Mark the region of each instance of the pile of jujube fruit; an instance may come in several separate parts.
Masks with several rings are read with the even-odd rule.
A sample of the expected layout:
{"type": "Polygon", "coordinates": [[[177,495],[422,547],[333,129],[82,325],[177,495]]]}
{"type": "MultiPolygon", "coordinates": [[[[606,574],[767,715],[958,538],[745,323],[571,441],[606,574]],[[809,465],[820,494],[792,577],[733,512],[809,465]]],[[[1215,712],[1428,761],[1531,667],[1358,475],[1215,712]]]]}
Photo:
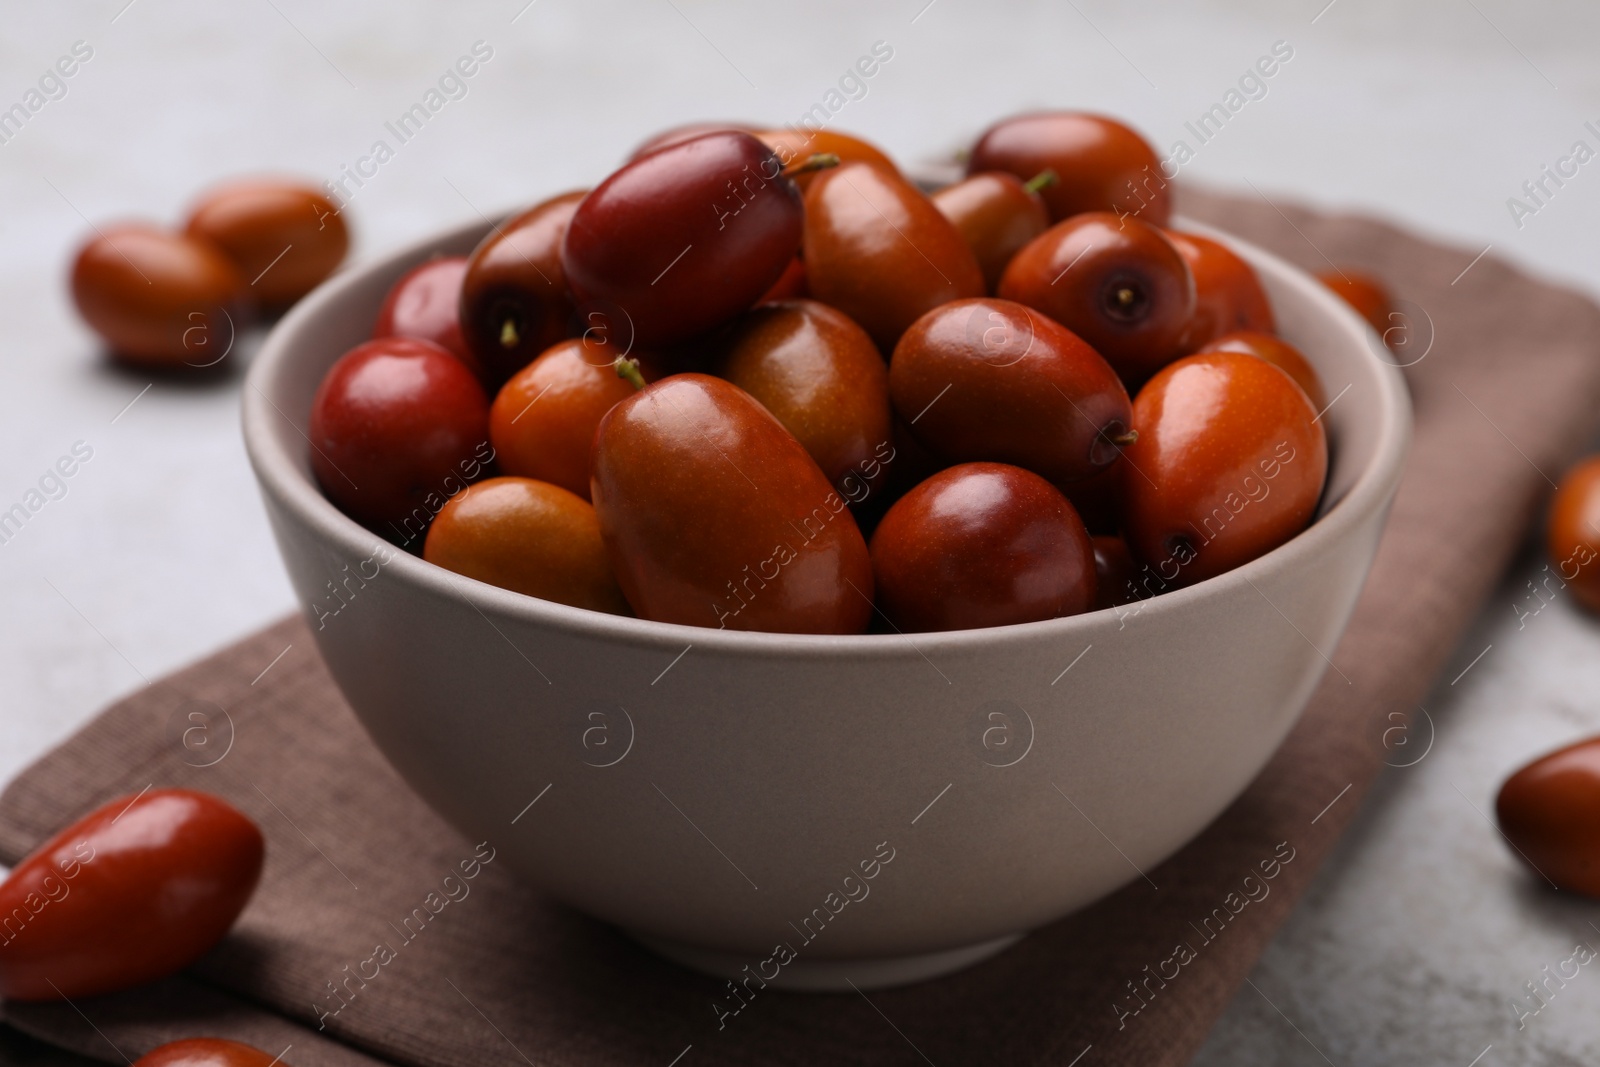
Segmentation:
{"type": "Polygon", "coordinates": [[[1066,111],[1021,115],[994,124],[969,151],[966,179],[927,194],[876,147],[840,132],[697,125],[656,136],[594,189],[558,195],[495,227],[469,257],[437,256],[394,284],[371,339],[340,358],[321,385],[311,414],[312,466],[325,493],[354,520],[458,574],[563,604],[673,623],[747,630],[824,633],[950,630],[1031,622],[1130,603],[1228,571],[1286,542],[1313,520],[1327,472],[1322,385],[1304,355],[1274,332],[1273,308],[1250,265],[1215,239],[1167,229],[1171,197],[1154,152],[1137,133],[1106,117],[1066,111]]]}

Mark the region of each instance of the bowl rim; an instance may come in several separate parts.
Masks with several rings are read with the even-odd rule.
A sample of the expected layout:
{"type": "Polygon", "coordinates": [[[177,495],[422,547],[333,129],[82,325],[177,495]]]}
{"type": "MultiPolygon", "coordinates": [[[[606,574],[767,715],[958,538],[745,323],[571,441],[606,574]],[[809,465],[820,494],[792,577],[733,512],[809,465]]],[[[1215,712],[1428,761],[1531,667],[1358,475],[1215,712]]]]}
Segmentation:
{"type": "MultiPolygon", "coordinates": [[[[798,659],[839,656],[897,658],[909,648],[925,658],[928,652],[973,652],[1022,640],[1063,640],[1095,633],[1122,611],[1112,607],[1060,618],[977,629],[913,633],[797,634],[720,629],[607,614],[538,599],[455,574],[397,547],[342,513],[320,490],[306,465],[290,452],[290,440],[305,441],[305,422],[297,422],[273,401],[297,354],[293,343],[308,323],[378,273],[400,273],[445,248],[474,242],[496,224],[481,217],[413,241],[361,265],[337,273],[302,300],[274,326],[250,365],[242,390],[242,430],[247,453],[260,488],[298,522],[354,558],[370,556],[377,544],[395,553],[384,569],[436,596],[463,600],[479,613],[606,642],[651,649],[690,646],[706,651],[798,659]]],[[[1400,477],[1411,434],[1412,417],[1408,390],[1398,368],[1376,354],[1383,343],[1369,324],[1332,292],[1283,258],[1217,228],[1179,216],[1169,226],[1221,239],[1259,270],[1265,270],[1334,321],[1342,323],[1376,379],[1377,438],[1371,458],[1346,491],[1323,515],[1284,544],[1223,574],[1142,600],[1137,615],[1182,612],[1195,602],[1258,587],[1286,570],[1315,565],[1316,558],[1388,505],[1400,477]]]]}

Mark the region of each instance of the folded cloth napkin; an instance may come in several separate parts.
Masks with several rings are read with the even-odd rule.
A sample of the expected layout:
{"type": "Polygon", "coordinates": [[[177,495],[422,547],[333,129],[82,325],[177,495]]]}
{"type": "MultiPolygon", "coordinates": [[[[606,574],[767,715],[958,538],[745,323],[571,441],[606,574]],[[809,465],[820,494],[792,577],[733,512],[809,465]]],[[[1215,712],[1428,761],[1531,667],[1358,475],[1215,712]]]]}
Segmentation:
{"type": "Polygon", "coordinates": [[[1439,246],[1373,220],[1326,216],[1286,205],[1188,192],[1181,209],[1318,271],[1334,262],[1376,272],[1405,300],[1405,373],[1416,405],[1415,445],[1374,568],[1329,672],[1297,727],[1249,790],[1192,844],[1143,879],[965,972],[903,989],[834,995],[762,993],[720,1029],[714,1007],[724,986],[658,959],[615,932],[517,886],[488,844],[464,840],[431,813],[379,757],[326,673],[303,621],[288,619],[117,704],[17,779],[0,799],[0,858],[14,862],[60,825],[109,798],[156,783],[222,794],[260,823],[270,843],[263,883],[230,938],[187,974],[142,989],[70,1004],[4,1005],[7,1022],[56,1046],[115,1063],[182,1036],[222,1035],[250,1042],[298,1067],[363,1064],[698,1067],[715,1064],[932,1064],[1175,1065],[1188,1061],[1355,811],[1381,765],[1396,758],[1394,729],[1424,695],[1565,464],[1595,428],[1600,392],[1600,310],[1580,295],[1530,278],[1475,250],[1439,246]],[[475,877],[444,884],[466,862],[475,877]]]}

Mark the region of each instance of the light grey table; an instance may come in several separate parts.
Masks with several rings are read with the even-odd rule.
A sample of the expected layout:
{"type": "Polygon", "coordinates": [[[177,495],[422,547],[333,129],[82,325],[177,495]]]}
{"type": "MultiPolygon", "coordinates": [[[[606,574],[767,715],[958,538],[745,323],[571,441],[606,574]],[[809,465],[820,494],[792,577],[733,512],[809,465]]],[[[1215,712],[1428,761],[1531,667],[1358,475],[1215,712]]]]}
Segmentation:
{"type": "MultiPolygon", "coordinates": [[[[19,102],[76,42],[91,51],[0,146],[0,511],[25,498],[44,472],[81,440],[94,455],[0,552],[0,778],[9,777],[107,702],[293,608],[238,437],[238,381],[182,387],[106,367],[64,296],[64,273],[91,220],[178,217],[197,189],[223,176],[266,169],[335,179],[385,138],[396,151],[356,192],[351,205],[362,259],[443,226],[595,180],[650,131],[691,117],[793,121],[817,106],[907,160],[941,154],[1002,113],[1036,105],[1081,106],[1126,116],[1167,152],[1181,138],[1195,151],[1182,173],[1195,180],[1389,215],[1425,231],[1600,291],[1593,239],[1600,216],[1600,162],[1588,163],[1517,220],[1506,202],[1583,138],[1597,149],[1600,10],[1577,2],[1327,0],[1018,4],[949,0],[761,6],[722,0],[498,0],[442,5],[253,0],[222,6],[184,0],[11,5],[0,40],[0,112],[19,102]],[[403,146],[384,130],[479,40],[493,57],[403,146]],[[1280,41],[1292,54],[1204,145],[1186,129],[1280,41]],[[862,83],[840,80],[879,41],[893,56],[862,83]]],[[[1498,781],[1527,756],[1600,727],[1596,626],[1558,602],[1520,628],[1511,604],[1538,563],[1530,555],[1487,608],[1450,674],[1492,646],[1454,686],[1446,678],[1428,705],[1437,734],[1427,758],[1387,776],[1339,851],[1200,1056],[1202,1064],[1380,1063],[1479,1064],[1594,1062],[1600,975],[1585,970],[1519,1032],[1511,1005],[1542,966],[1567,957],[1600,910],[1535,891],[1483,821],[1498,781]]]]}

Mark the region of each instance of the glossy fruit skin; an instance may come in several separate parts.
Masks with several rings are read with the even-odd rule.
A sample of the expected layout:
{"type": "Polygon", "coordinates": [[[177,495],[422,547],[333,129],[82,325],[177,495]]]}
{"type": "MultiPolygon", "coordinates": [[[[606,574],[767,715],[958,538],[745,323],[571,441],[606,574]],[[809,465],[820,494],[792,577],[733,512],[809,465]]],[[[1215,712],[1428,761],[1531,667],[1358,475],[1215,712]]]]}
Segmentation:
{"type": "Polygon", "coordinates": [[[545,600],[602,612],[628,614],[628,607],[612,574],[594,510],[587,500],[550,483],[519,477],[496,477],[475,484],[448,500],[429,529],[423,555],[425,560],[467,577],[545,600]]]}
{"type": "Polygon", "coordinates": [[[629,157],[630,162],[654,151],[690,140],[708,133],[730,131],[737,131],[758,134],[760,128],[750,123],[728,122],[694,122],[667,128],[655,134],[636,147],[629,157]]]}
{"type": "MultiPolygon", "coordinates": [[[[877,147],[859,138],[838,131],[800,127],[791,127],[760,131],[755,135],[771,149],[786,169],[804,164],[812,155],[829,154],[837,156],[841,163],[856,162],[870,162],[892,170],[897,169],[890,157],[877,147]]],[[[807,172],[795,175],[794,180],[803,192],[819,172],[807,172]]]]}
{"type": "Polygon", "coordinates": [[[332,274],[344,260],[349,246],[349,233],[339,208],[322,192],[311,186],[288,180],[254,179],[225,184],[208,193],[192,210],[184,230],[190,235],[212,241],[235,263],[248,288],[253,303],[267,310],[281,310],[294,303],[332,274]]]}
{"type": "Polygon", "coordinates": [[[213,244],[149,226],[130,224],[105,228],[80,249],[71,272],[72,295],[81,316],[105,341],[113,356],[130,363],[162,368],[205,367],[218,361],[232,342],[245,285],[233,263],[213,244]]]}
{"type": "Polygon", "coordinates": [[[1590,457],[1569,470],[1563,477],[1549,507],[1546,536],[1547,553],[1560,578],[1584,607],[1593,612],[1600,612],[1600,470],[1600,457],[1590,457]]]}
{"type": "Polygon", "coordinates": [[[222,1038],[190,1038],[161,1045],[134,1061],[133,1067],[271,1067],[274,1063],[288,1067],[287,1061],[277,1058],[251,1046],[222,1038]]]}
{"type": "Polygon", "coordinates": [[[414,267],[397,281],[386,297],[373,332],[373,338],[410,337],[430,341],[443,347],[481,377],[481,367],[466,343],[460,327],[460,296],[468,262],[465,256],[440,256],[414,267]]]}
{"type": "Polygon", "coordinates": [[[1039,194],[1027,188],[1023,180],[1004,171],[991,171],[974,175],[934,192],[931,198],[936,206],[954,225],[973,252],[984,277],[988,293],[994,292],[1006,267],[1017,252],[1050,226],[1049,214],[1039,194]]]}
{"type": "Polygon", "coordinates": [[[866,546],[848,508],[804,449],[758,402],[728,382],[697,373],[668,376],[614,407],[601,422],[594,452],[592,495],[613,570],[631,606],[641,618],[699,626],[792,633],[861,633],[872,615],[872,572],[866,546]]]}
{"type": "Polygon", "coordinates": [[[577,300],[607,301],[624,309],[641,344],[677,342],[717,326],[754,304],[783,275],[800,244],[802,206],[795,183],[781,176],[781,162],[760,140],[740,131],[714,132],[651,152],[616,171],[580,203],[564,238],[562,260],[577,300]]]}
{"type": "Polygon", "coordinates": [[[17,865],[0,889],[0,913],[8,917],[0,953],[0,996],[21,1001],[75,999],[124,989],[177,972],[205,954],[225,935],[255,890],[263,862],[264,840],[254,822],[217,797],[187,790],[162,788],[113,800],[60,831],[17,865]],[[18,930],[13,919],[19,912],[28,918],[18,930]]]}
{"type": "Polygon", "coordinates": [[[1046,169],[1055,170],[1059,181],[1041,192],[1054,222],[1082,212],[1108,212],[1133,215],[1152,225],[1165,226],[1171,214],[1171,186],[1163,175],[1159,157],[1138,133],[1111,118],[1082,112],[1048,111],[1016,115],[998,122],[985,131],[973,149],[968,162],[968,174],[1001,169],[1026,181],[1046,169]]]}
{"type": "Polygon", "coordinates": [[[570,335],[576,310],[559,253],[568,226],[586,192],[579,190],[547,199],[486,235],[469,258],[461,290],[459,317],[463,338],[483,370],[485,383],[494,389],[552,345],[570,335]],[[504,334],[508,319],[514,327],[513,339],[504,334]]]}
{"type": "Polygon", "coordinates": [[[1220,574],[1268,552],[1300,532],[1312,518],[1326,478],[1327,447],[1310,400],[1285,372],[1257,357],[1232,351],[1189,356],[1170,365],[1144,386],[1134,401],[1132,422],[1139,439],[1122,453],[1128,467],[1122,483],[1123,529],[1131,549],[1166,582],[1184,586],[1220,574]]]}
{"type": "Polygon", "coordinates": [[[1316,409],[1321,412],[1326,405],[1325,393],[1318,376],[1308,360],[1294,345],[1274,335],[1248,330],[1240,330],[1223,334],[1199,349],[1199,353],[1237,352],[1263,359],[1287,373],[1305,393],[1316,409]]]}
{"type": "Polygon", "coordinates": [[[986,290],[977,261],[958,231],[923,194],[893,170],[878,164],[857,162],[819,172],[807,190],[803,253],[810,296],[842,311],[863,327],[883,352],[892,352],[902,333],[921,315],[948,301],[985,295],[986,290]]]}
{"type": "Polygon", "coordinates": [[[1519,859],[1532,866],[1537,874],[1563,889],[1593,897],[1600,897],[1600,738],[1588,738],[1530,762],[1504,782],[1495,801],[1498,825],[1519,859]]]}
{"type": "Polygon", "coordinates": [[[1248,330],[1269,334],[1276,333],[1276,324],[1269,300],[1252,266],[1221,243],[1197,234],[1167,231],[1166,236],[1184,259],[1194,280],[1196,291],[1195,311],[1179,349],[1189,355],[1220,335],[1239,330],[1248,330]]]}
{"type": "Polygon", "coordinates": [[[844,481],[852,473],[860,480],[869,468],[875,471],[884,454],[893,452],[887,366],[868,335],[844,314],[814,300],[796,300],[758,306],[738,319],[716,373],[758,400],[806,449],[831,484],[847,495],[844,481]]]}
{"type": "Polygon", "coordinates": [[[1126,543],[1120,536],[1099,535],[1092,538],[1096,584],[1094,611],[1131,604],[1138,599],[1136,582],[1139,567],[1126,543]]]}
{"type": "Polygon", "coordinates": [[[1067,499],[1044,479],[1020,468],[998,463],[966,463],[943,470],[914,488],[891,507],[873,534],[871,553],[880,609],[902,632],[941,631],[1027,623],[1090,610],[1095,598],[1094,554],[1090,537],[1067,499]]]}
{"type": "Polygon", "coordinates": [[[1112,441],[1129,428],[1132,409],[1126,392],[1112,368],[1078,337],[1040,313],[1014,302],[988,297],[947,303],[917,320],[897,345],[890,366],[890,394],[896,409],[920,441],[950,462],[993,461],[1021,466],[1059,485],[1084,480],[1117,460],[1118,446],[1112,441]]]}
{"type": "MultiPolygon", "coordinates": [[[[601,418],[616,404],[637,392],[635,386],[616,372],[615,363],[622,351],[609,344],[576,338],[557,343],[512,377],[498,392],[490,409],[489,436],[502,472],[552,483],[588,501],[592,444],[601,418]]],[[[639,353],[640,372],[647,382],[660,377],[652,360],[639,353]]]]}
{"type": "Polygon", "coordinates": [[[1393,306],[1392,298],[1383,282],[1372,275],[1350,268],[1318,272],[1317,279],[1352,306],[1387,342],[1387,331],[1391,326],[1390,316],[1393,306]]]}
{"type": "Polygon", "coordinates": [[[1015,254],[997,289],[998,296],[1028,305],[1061,323],[1103,355],[1132,389],[1179,355],[1196,302],[1194,281],[1182,257],[1159,229],[1134,218],[1121,219],[1108,213],[1084,213],[1057,224],[1015,254]]]}
{"type": "Polygon", "coordinates": [[[405,337],[368,341],[342,356],[330,369],[314,396],[309,427],[312,469],[327,496],[349,516],[370,527],[410,539],[424,528],[447,498],[481,476],[493,454],[488,441],[488,401],[479,382],[461,362],[433,343],[405,337]]]}

